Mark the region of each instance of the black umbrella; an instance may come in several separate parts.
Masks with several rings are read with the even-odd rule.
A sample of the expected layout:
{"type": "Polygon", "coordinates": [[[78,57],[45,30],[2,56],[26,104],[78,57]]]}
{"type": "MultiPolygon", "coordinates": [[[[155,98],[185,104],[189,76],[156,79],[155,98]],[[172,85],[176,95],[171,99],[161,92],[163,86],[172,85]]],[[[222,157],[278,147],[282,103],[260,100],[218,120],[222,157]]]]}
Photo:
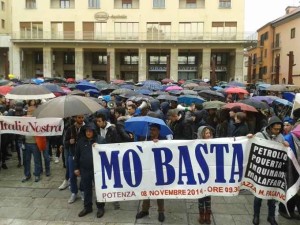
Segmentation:
{"type": "Polygon", "coordinates": [[[5,97],[8,99],[23,100],[39,99],[43,99],[54,98],[55,96],[54,94],[45,87],[41,85],[29,84],[25,84],[14,87],[5,97]]]}
{"type": "Polygon", "coordinates": [[[221,93],[216,91],[210,90],[203,90],[198,93],[199,95],[207,100],[218,100],[223,101],[225,100],[225,96],[221,93]]]}

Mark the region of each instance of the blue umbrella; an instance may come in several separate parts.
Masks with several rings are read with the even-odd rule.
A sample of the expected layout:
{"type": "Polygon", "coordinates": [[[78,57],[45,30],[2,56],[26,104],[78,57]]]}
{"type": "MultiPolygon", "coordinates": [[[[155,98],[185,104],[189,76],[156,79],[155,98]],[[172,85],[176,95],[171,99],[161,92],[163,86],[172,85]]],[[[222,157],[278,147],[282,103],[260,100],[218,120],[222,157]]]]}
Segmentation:
{"type": "Polygon", "coordinates": [[[198,96],[190,95],[181,95],[183,96],[179,96],[178,99],[178,103],[186,103],[184,104],[189,105],[193,103],[197,103],[201,104],[206,101],[202,98],[198,96]]]}
{"type": "Polygon", "coordinates": [[[147,89],[156,90],[162,90],[162,88],[163,88],[161,83],[158,81],[150,80],[146,80],[143,84],[143,88],[147,89]]]}
{"type": "Polygon", "coordinates": [[[90,89],[93,89],[98,90],[97,86],[94,84],[87,82],[84,82],[80,83],[75,86],[76,88],[77,89],[83,91],[90,89]]]}
{"type": "Polygon", "coordinates": [[[45,84],[40,84],[45,87],[49,90],[49,91],[59,93],[65,93],[61,87],[55,84],[51,83],[43,83],[45,84]]]}
{"type": "Polygon", "coordinates": [[[89,93],[91,95],[99,95],[100,94],[99,90],[95,89],[88,89],[84,90],[85,93],[89,93]]]}
{"type": "Polygon", "coordinates": [[[263,91],[261,90],[266,90],[267,88],[271,86],[271,84],[261,83],[263,84],[259,84],[257,87],[257,89],[263,91]]]}
{"type": "Polygon", "coordinates": [[[295,98],[295,93],[293,92],[284,92],[282,95],[284,99],[289,100],[287,101],[293,102],[295,98]]]}
{"type": "Polygon", "coordinates": [[[292,107],[294,105],[292,103],[287,100],[279,98],[277,100],[276,98],[273,102],[273,104],[280,104],[286,106],[292,107]]]}
{"type": "Polygon", "coordinates": [[[140,89],[135,91],[136,93],[144,95],[148,95],[152,93],[153,92],[148,89],[140,89]]]}
{"type": "Polygon", "coordinates": [[[167,126],[163,120],[157,118],[146,116],[143,116],[139,117],[133,117],[125,121],[125,130],[134,134],[137,136],[142,136],[146,137],[149,136],[150,130],[149,126],[152,124],[155,124],[160,126],[160,136],[164,137],[173,133],[169,127],[167,126]]]}

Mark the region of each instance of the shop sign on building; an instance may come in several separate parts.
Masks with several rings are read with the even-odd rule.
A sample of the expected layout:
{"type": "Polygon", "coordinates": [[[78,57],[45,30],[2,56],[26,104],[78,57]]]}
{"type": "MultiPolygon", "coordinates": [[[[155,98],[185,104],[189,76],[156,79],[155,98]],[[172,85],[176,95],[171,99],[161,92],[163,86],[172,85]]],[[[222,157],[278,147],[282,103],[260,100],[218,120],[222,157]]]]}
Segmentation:
{"type": "Polygon", "coordinates": [[[94,16],[95,20],[100,21],[107,21],[109,19],[127,19],[127,15],[118,15],[120,14],[114,15],[110,15],[106,12],[96,12],[94,16]]]}
{"type": "Polygon", "coordinates": [[[197,72],[197,66],[188,66],[184,65],[183,67],[183,65],[179,65],[178,67],[178,71],[184,71],[193,72],[197,72]]]}
{"type": "Polygon", "coordinates": [[[168,69],[167,68],[166,66],[155,65],[152,65],[150,66],[149,67],[149,71],[154,72],[164,72],[168,69]]]}

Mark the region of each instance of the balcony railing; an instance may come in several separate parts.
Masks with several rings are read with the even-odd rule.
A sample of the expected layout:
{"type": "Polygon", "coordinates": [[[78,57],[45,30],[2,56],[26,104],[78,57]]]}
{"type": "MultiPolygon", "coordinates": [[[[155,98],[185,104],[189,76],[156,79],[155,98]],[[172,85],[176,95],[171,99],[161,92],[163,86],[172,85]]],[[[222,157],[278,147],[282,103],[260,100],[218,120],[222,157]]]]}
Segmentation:
{"type": "Polygon", "coordinates": [[[281,48],[281,43],[279,42],[273,42],[272,45],[272,50],[280,50],[281,48]]]}
{"type": "Polygon", "coordinates": [[[219,2],[219,8],[224,8],[222,9],[227,8],[225,9],[231,8],[231,2],[219,2]]]}
{"type": "Polygon", "coordinates": [[[213,33],[209,32],[203,33],[177,33],[173,32],[157,33],[151,33],[141,32],[133,33],[135,32],[127,33],[113,33],[105,32],[107,33],[87,32],[68,31],[62,32],[49,32],[45,31],[43,32],[39,32],[39,35],[26,35],[22,32],[12,32],[12,39],[15,41],[28,41],[32,40],[39,41],[37,40],[46,41],[44,40],[52,41],[50,40],[62,41],[66,40],[67,41],[72,40],[76,41],[80,40],[97,41],[129,41],[133,40],[140,41],[204,41],[218,41],[222,42],[239,41],[256,41],[254,40],[250,40],[245,33],[219,33],[213,33]]]}

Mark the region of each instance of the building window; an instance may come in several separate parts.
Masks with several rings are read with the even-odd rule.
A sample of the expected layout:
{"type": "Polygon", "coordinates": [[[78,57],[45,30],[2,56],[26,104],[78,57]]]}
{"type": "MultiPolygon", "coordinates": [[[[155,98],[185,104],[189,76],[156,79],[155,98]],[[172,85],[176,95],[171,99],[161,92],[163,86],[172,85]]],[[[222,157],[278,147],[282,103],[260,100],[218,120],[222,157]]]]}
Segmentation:
{"type": "Polygon", "coordinates": [[[102,53],[93,53],[92,56],[92,64],[95,65],[107,65],[107,55],[106,55],[102,53]]]}
{"type": "Polygon", "coordinates": [[[132,8],[132,0],[122,0],[122,8],[124,9],[128,9],[132,8]]]}
{"type": "Polygon", "coordinates": [[[127,22],[129,23],[124,22],[122,23],[116,22],[115,25],[115,38],[118,39],[137,39],[139,38],[138,27],[139,23],[135,23],[127,22]]]}
{"type": "Polygon", "coordinates": [[[139,61],[139,59],[138,55],[134,55],[126,54],[122,56],[121,63],[124,65],[137,65],[139,61]]]}
{"type": "Polygon", "coordinates": [[[216,65],[220,66],[223,65],[221,66],[226,66],[228,61],[228,54],[226,53],[214,53],[216,54],[212,54],[212,56],[215,60],[216,65]]]}
{"type": "Polygon", "coordinates": [[[70,8],[70,0],[60,0],[60,8],[70,8]]]}
{"type": "Polygon", "coordinates": [[[43,64],[43,53],[41,52],[35,52],[34,56],[35,58],[35,64],[43,64]]]}
{"type": "Polygon", "coordinates": [[[64,64],[75,64],[75,52],[65,52],[64,55],[64,64]]]}
{"type": "Polygon", "coordinates": [[[36,0],[26,0],[26,8],[29,9],[35,9],[36,7],[36,0]]]}
{"type": "Polygon", "coordinates": [[[167,63],[167,56],[153,56],[153,55],[149,57],[149,64],[154,65],[166,65],[167,63]]]}
{"type": "Polygon", "coordinates": [[[96,8],[94,9],[98,8],[96,9],[100,8],[100,0],[88,0],[89,2],[88,3],[88,7],[91,8],[96,8]]]}
{"type": "Polygon", "coordinates": [[[231,8],[231,0],[219,0],[219,8],[231,8]]]}
{"type": "Polygon", "coordinates": [[[180,22],[179,25],[179,38],[182,39],[188,40],[195,39],[203,39],[204,27],[204,23],[202,22],[180,22]]]}
{"type": "Polygon", "coordinates": [[[165,0],[153,0],[153,8],[165,8],[165,0]]]}
{"type": "Polygon", "coordinates": [[[264,41],[267,40],[268,40],[268,32],[266,32],[260,36],[260,46],[264,46],[264,41]]]}
{"type": "Polygon", "coordinates": [[[148,23],[147,24],[147,39],[150,40],[170,40],[171,38],[171,23],[169,22],[157,22],[159,23],[154,22],[150,22],[148,23]]]}
{"type": "Polygon", "coordinates": [[[265,49],[264,52],[264,58],[267,58],[267,49],[265,49]]]}
{"type": "Polygon", "coordinates": [[[184,55],[186,56],[178,56],[178,64],[183,65],[195,65],[196,63],[196,56],[188,55],[184,55]]]}
{"type": "Polygon", "coordinates": [[[5,29],[5,20],[3,18],[1,21],[1,28],[4,29],[5,29]]]}
{"type": "Polygon", "coordinates": [[[212,38],[215,39],[231,39],[231,40],[236,38],[237,28],[237,22],[212,22],[212,38]]]}
{"type": "Polygon", "coordinates": [[[20,22],[20,26],[21,38],[28,39],[42,39],[43,37],[43,23],[41,22],[20,22]]]}
{"type": "Polygon", "coordinates": [[[5,11],[5,2],[1,1],[1,10],[4,11],[5,11]]]}
{"type": "Polygon", "coordinates": [[[291,39],[295,38],[295,28],[292,28],[291,31],[291,39]]]}
{"type": "Polygon", "coordinates": [[[74,22],[51,22],[51,34],[53,39],[74,39],[75,37],[75,29],[74,22]]]}
{"type": "Polygon", "coordinates": [[[275,36],[275,46],[273,47],[278,48],[280,45],[280,33],[277,33],[275,36]]]}
{"type": "Polygon", "coordinates": [[[105,22],[83,22],[83,39],[106,39],[106,31],[107,23],[105,22]]]}
{"type": "Polygon", "coordinates": [[[186,0],[186,8],[197,8],[197,1],[195,0],[186,0]]]}

